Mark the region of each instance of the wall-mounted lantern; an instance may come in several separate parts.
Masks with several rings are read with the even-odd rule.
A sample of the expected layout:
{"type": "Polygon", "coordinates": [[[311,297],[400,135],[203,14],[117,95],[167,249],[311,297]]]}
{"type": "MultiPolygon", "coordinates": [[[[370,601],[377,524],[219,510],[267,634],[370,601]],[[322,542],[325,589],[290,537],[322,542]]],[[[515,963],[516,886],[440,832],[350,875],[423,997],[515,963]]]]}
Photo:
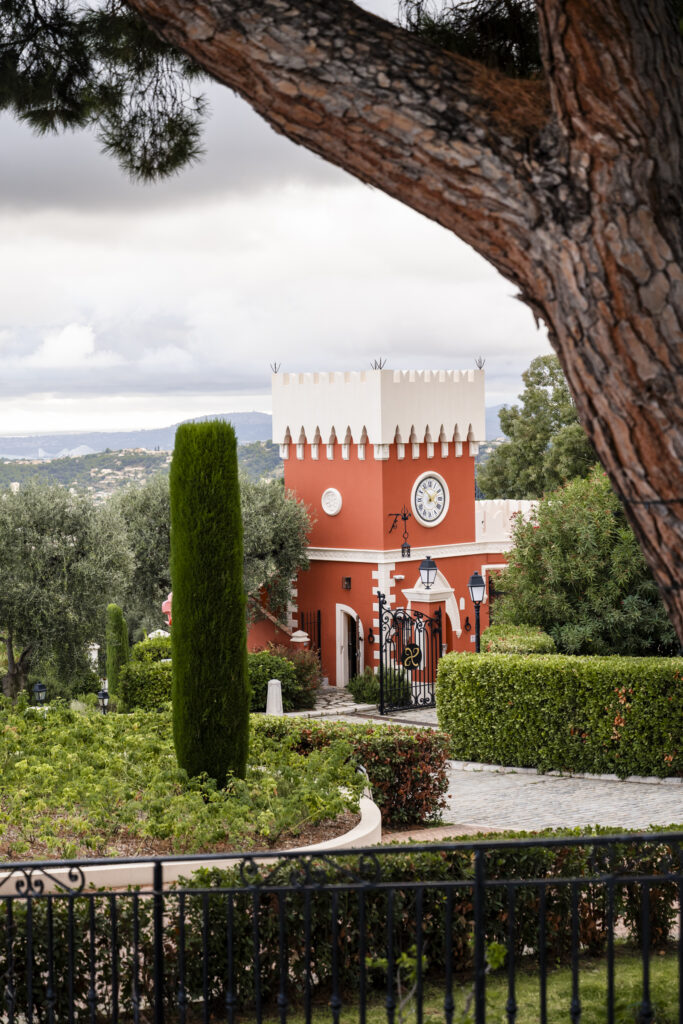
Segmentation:
{"type": "Polygon", "coordinates": [[[404,505],[399,513],[388,513],[393,517],[393,521],[389,531],[390,535],[396,527],[399,519],[403,521],[403,541],[401,547],[401,558],[409,558],[411,554],[411,549],[408,541],[407,522],[413,513],[408,511],[406,506],[404,505]]]}

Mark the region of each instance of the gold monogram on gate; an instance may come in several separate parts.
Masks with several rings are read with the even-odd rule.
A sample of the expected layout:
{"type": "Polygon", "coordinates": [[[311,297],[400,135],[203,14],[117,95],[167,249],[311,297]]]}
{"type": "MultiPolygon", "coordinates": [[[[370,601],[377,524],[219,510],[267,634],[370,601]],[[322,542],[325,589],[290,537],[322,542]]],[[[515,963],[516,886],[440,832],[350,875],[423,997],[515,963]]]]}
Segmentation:
{"type": "Polygon", "coordinates": [[[401,657],[401,663],[404,668],[408,670],[416,669],[420,667],[422,659],[422,650],[418,644],[407,644],[403,649],[401,657]]]}

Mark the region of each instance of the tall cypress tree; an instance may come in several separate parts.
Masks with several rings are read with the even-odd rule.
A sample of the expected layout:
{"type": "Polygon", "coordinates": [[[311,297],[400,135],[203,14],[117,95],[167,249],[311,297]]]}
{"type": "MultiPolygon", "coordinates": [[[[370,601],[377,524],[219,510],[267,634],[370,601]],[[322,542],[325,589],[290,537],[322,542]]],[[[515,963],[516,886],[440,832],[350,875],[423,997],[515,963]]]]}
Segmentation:
{"type": "Polygon", "coordinates": [[[178,763],[192,777],[205,772],[222,786],[230,773],[244,778],[248,750],[249,718],[245,600],[243,580],[243,549],[236,439],[232,426],[220,421],[185,424],[177,429],[170,475],[171,511],[171,571],[173,595],[172,651],[173,657],[173,732],[178,763]]]}
{"type": "Polygon", "coordinates": [[[117,604],[112,603],[107,606],[106,633],[106,658],[108,689],[111,695],[119,695],[119,679],[121,667],[129,662],[129,645],[127,624],[121,609],[117,604]]]}

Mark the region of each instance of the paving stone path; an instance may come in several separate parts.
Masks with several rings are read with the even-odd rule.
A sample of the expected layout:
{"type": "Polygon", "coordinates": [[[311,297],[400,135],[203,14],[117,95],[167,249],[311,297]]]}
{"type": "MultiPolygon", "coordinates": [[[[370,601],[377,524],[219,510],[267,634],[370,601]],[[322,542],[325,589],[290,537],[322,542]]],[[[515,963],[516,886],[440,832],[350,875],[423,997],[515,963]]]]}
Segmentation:
{"type": "MultiPolygon", "coordinates": [[[[554,827],[576,827],[597,824],[616,829],[645,829],[652,825],[663,826],[683,822],[683,779],[640,781],[631,780],[621,781],[596,777],[584,778],[551,774],[540,775],[530,770],[475,765],[451,761],[448,768],[449,788],[443,819],[452,835],[460,829],[464,835],[479,830],[536,830],[554,827]]],[[[436,711],[411,709],[380,718],[375,709],[353,705],[344,691],[327,686],[321,693],[316,710],[310,715],[353,721],[390,721],[433,728],[437,726],[436,711]]],[[[414,838],[423,838],[425,833],[409,833],[414,838]]]]}

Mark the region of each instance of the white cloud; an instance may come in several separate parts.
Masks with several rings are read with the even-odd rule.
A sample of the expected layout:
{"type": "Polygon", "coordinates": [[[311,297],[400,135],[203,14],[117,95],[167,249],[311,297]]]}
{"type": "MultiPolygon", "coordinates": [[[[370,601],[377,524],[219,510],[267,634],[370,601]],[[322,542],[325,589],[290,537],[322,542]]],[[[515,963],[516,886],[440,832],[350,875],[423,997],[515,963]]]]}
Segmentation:
{"type": "Polygon", "coordinates": [[[121,365],[122,360],[120,356],[113,352],[105,350],[95,350],[95,334],[91,326],[74,323],[70,323],[60,330],[48,333],[40,346],[22,361],[25,366],[48,369],[86,368],[99,369],[121,365]]]}

